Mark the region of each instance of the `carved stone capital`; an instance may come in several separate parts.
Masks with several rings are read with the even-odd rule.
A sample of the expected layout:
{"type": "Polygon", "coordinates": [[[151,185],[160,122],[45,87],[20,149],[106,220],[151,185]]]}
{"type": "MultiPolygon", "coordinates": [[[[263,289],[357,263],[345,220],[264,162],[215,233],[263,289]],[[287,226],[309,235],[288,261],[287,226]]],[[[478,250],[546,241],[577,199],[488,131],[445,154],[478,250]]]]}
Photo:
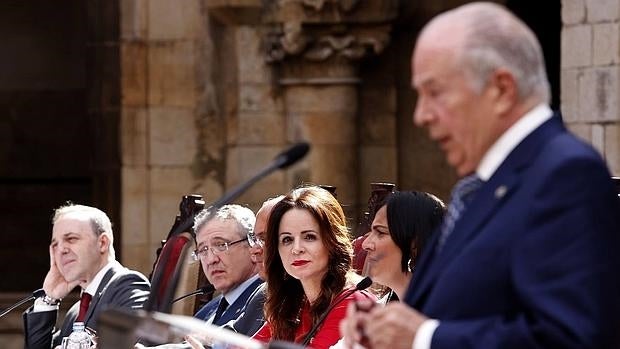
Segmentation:
{"type": "Polygon", "coordinates": [[[301,58],[313,62],[325,61],[332,58],[344,58],[352,61],[356,61],[369,54],[380,54],[388,44],[390,37],[391,21],[395,19],[397,12],[398,0],[280,0],[272,2],[268,7],[263,20],[271,25],[265,37],[266,59],[270,62],[280,62],[292,57],[301,58]]]}
{"type": "Polygon", "coordinates": [[[345,28],[339,27],[304,30],[298,22],[287,22],[280,28],[273,30],[265,36],[266,58],[268,62],[279,62],[291,57],[297,57],[314,62],[326,61],[331,58],[343,58],[353,61],[358,60],[369,54],[379,55],[389,43],[390,25],[378,25],[361,28],[345,28]]]}
{"type": "MultiPolygon", "coordinates": [[[[392,23],[397,17],[400,0],[213,0],[209,0],[207,4],[211,13],[230,23],[257,25],[253,23],[247,23],[247,17],[255,18],[258,10],[260,16],[266,60],[271,63],[278,63],[282,65],[294,65],[293,69],[285,68],[284,81],[298,81],[297,77],[288,74],[309,62],[313,66],[319,63],[341,67],[348,64],[355,66],[356,62],[365,56],[381,54],[390,41],[390,32],[392,23]]],[[[357,81],[356,75],[344,76],[338,74],[337,81],[357,81]]],[[[321,81],[332,81],[334,77],[330,75],[316,77],[321,81]]],[[[324,69],[310,69],[314,71],[333,71],[332,66],[324,69]]],[[[318,81],[302,75],[299,79],[318,81]]]]}

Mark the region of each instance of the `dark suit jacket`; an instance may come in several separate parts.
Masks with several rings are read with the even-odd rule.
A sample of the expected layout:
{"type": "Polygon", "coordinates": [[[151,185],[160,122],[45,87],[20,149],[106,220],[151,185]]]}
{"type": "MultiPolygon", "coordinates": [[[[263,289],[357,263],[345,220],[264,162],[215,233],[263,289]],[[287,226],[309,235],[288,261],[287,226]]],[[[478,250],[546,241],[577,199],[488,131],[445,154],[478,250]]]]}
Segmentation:
{"type": "Polygon", "coordinates": [[[259,287],[257,287],[246,303],[244,312],[235,320],[231,321],[228,325],[233,328],[237,332],[249,336],[254,335],[262,326],[265,322],[263,307],[264,308],[266,289],[266,283],[262,283],[259,287]]]}
{"type": "MultiPolygon", "coordinates": [[[[247,301],[249,297],[259,285],[263,283],[262,279],[257,279],[251,283],[233,303],[229,305],[227,309],[223,312],[221,317],[217,321],[213,322],[213,325],[221,326],[240,316],[244,309],[247,301]]],[[[219,295],[203,306],[193,317],[206,321],[214,314],[217,309],[219,302],[223,295],[219,295]]]]}
{"type": "Polygon", "coordinates": [[[493,175],[480,189],[460,219],[440,252],[436,252],[437,233],[421,257],[405,298],[407,303],[440,323],[432,338],[431,348],[619,348],[615,334],[620,328],[620,285],[619,202],[605,165],[598,154],[566,131],[559,117],[555,116],[526,137],[509,155],[493,175]]]}
{"type": "MultiPolygon", "coordinates": [[[[141,308],[148,297],[151,286],[145,276],[138,272],[130,270],[117,263],[104,275],[96,293],[93,297],[85,316],[85,326],[97,331],[97,318],[102,311],[109,308],[115,308],[136,309],[141,308]]],[[[79,311],[79,301],[68,310],[68,312],[59,331],[54,328],[57,316],[57,311],[33,312],[31,306],[23,315],[25,336],[25,349],[47,349],[60,344],[61,339],[71,333],[74,321],[79,311]]]]}

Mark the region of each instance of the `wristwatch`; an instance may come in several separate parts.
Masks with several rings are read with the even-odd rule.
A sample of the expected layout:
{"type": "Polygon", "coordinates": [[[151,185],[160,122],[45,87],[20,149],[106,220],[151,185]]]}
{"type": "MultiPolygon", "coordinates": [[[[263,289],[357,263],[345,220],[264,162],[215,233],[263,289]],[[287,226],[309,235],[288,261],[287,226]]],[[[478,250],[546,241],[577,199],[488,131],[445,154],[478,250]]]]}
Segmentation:
{"type": "Polygon", "coordinates": [[[45,296],[41,298],[42,302],[50,306],[55,306],[59,304],[61,300],[59,299],[55,299],[51,297],[46,294],[45,296]]]}

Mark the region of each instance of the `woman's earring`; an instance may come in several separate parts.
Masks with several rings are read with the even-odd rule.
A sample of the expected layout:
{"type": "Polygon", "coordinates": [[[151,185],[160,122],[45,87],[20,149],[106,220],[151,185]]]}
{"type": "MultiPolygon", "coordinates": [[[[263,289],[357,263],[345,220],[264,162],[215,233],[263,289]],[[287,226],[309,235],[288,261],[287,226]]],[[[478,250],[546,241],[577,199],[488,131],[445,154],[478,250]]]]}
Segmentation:
{"type": "Polygon", "coordinates": [[[414,263],[412,259],[413,258],[410,258],[407,263],[407,268],[408,272],[412,273],[415,267],[414,263]]]}

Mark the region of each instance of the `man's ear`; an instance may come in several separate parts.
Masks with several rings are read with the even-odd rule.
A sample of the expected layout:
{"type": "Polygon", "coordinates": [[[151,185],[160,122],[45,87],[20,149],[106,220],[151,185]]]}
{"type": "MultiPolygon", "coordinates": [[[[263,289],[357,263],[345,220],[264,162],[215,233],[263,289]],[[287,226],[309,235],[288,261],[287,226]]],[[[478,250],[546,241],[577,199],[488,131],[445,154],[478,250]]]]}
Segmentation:
{"type": "Polygon", "coordinates": [[[490,83],[491,87],[491,92],[493,100],[493,109],[497,115],[506,115],[519,100],[517,83],[513,74],[507,70],[499,68],[492,74],[490,83]]]}
{"type": "Polygon", "coordinates": [[[100,234],[98,240],[98,248],[100,253],[104,253],[108,251],[109,250],[110,240],[108,235],[106,234],[100,234]]]}

